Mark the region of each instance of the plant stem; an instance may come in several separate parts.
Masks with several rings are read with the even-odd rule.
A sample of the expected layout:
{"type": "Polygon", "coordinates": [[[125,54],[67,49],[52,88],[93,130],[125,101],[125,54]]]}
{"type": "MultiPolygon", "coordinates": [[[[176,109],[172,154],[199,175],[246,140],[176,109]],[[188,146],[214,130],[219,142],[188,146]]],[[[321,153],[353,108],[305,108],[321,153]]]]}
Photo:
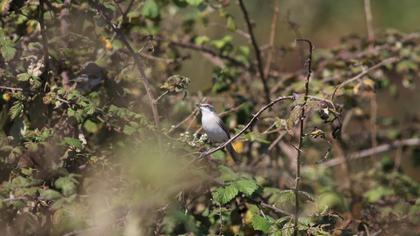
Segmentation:
{"type": "Polygon", "coordinates": [[[261,52],[257,43],[249,15],[247,10],[243,2],[243,0],[238,0],[241,9],[244,16],[245,20],[251,40],[252,45],[254,49],[255,54],[256,54],[259,76],[260,79],[262,83],[266,102],[268,103],[271,101],[270,96],[270,91],[265,77],[262,59],[261,54],[261,52]]]}
{"type": "Polygon", "coordinates": [[[297,149],[296,173],[295,198],[295,204],[294,225],[294,235],[297,236],[298,234],[298,230],[299,208],[299,195],[300,175],[301,155],[304,136],[304,127],[305,113],[305,109],[309,94],[309,84],[312,71],[312,56],[313,46],[311,41],[306,39],[297,39],[296,42],[304,42],[308,44],[309,48],[309,54],[307,60],[308,66],[307,71],[307,75],[305,85],[305,90],[304,101],[301,107],[300,121],[299,130],[299,141],[297,149]]]}

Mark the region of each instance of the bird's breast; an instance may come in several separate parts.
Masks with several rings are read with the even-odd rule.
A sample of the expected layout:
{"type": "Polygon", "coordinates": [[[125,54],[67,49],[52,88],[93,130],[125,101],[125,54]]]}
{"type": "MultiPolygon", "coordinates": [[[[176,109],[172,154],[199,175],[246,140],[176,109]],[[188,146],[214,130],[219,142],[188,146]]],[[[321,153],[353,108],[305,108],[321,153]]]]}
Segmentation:
{"type": "Polygon", "coordinates": [[[202,126],[208,137],[211,142],[220,143],[224,142],[228,140],[228,136],[221,126],[220,128],[219,122],[218,124],[220,118],[214,115],[203,115],[202,118],[202,126]]]}

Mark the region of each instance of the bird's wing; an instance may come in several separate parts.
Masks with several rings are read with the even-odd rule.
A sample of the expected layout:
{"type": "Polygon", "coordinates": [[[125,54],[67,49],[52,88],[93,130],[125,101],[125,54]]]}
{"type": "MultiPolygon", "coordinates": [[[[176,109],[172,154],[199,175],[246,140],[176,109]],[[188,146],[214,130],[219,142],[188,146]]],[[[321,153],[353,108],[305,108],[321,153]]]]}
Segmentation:
{"type": "Polygon", "coordinates": [[[230,139],[230,134],[228,130],[223,121],[219,118],[217,121],[218,125],[224,130],[227,135],[228,139],[230,139]]]}

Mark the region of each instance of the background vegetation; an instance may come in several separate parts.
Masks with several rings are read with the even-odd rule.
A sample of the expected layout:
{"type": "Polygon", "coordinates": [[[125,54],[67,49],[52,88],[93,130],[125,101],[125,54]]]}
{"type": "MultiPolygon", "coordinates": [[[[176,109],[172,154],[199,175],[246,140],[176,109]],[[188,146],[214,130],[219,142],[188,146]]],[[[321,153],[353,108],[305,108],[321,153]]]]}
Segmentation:
{"type": "Polygon", "coordinates": [[[420,177],[418,173],[420,161],[420,95],[418,87],[420,52],[418,26],[420,4],[416,1],[325,1],[134,0],[63,0],[0,0],[0,7],[0,207],[0,235],[334,235],[418,235],[420,231],[420,177]],[[225,144],[209,145],[200,127],[196,104],[205,101],[213,103],[234,136],[230,141],[241,156],[240,163],[235,163],[223,150],[225,144]]]}

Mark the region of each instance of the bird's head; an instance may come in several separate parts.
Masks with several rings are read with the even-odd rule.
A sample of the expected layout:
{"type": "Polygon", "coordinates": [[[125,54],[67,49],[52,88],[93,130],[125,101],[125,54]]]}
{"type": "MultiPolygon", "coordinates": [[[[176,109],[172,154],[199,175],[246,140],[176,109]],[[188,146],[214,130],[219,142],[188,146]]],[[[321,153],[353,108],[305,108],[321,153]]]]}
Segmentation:
{"type": "Polygon", "coordinates": [[[201,109],[199,110],[203,113],[208,112],[215,112],[215,110],[213,106],[209,104],[205,103],[200,103],[202,104],[197,104],[197,106],[201,109]]]}

